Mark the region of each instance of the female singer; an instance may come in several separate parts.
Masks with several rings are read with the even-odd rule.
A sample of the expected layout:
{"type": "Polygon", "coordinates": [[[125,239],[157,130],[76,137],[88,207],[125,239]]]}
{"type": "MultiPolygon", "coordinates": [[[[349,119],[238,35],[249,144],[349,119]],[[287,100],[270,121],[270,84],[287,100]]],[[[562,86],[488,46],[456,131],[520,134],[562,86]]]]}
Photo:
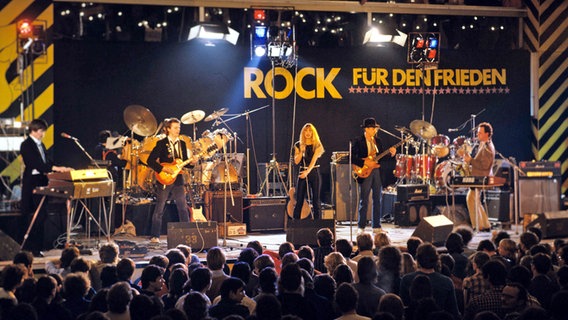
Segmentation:
{"type": "Polygon", "coordinates": [[[321,215],[320,188],[321,182],[321,178],[317,161],[325,151],[316,129],[312,123],[306,123],[301,130],[299,141],[294,144],[294,163],[299,166],[299,171],[298,180],[296,186],[296,203],[293,214],[294,219],[300,219],[305,198],[311,201],[313,208],[313,219],[320,219],[321,215]]]}

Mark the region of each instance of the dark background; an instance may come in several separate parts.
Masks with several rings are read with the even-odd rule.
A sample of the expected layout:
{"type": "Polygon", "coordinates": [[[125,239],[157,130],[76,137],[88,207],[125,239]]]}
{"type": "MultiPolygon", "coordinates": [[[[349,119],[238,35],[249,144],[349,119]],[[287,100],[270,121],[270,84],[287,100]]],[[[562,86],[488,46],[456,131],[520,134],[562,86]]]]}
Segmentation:
{"type": "MultiPolygon", "coordinates": [[[[54,156],[57,163],[80,168],[88,166],[88,159],[71,140],[65,140],[59,137],[62,131],[80,139],[83,146],[91,152],[96,144],[98,131],[108,129],[126,135],[131,135],[123,119],[124,109],[130,105],[141,105],[149,109],[159,122],[167,117],[180,117],[189,111],[202,110],[208,115],[225,106],[233,116],[274,103],[276,115],[276,159],[280,162],[289,162],[291,142],[298,139],[298,131],[307,122],[313,123],[318,130],[326,152],[320,161],[323,178],[324,201],[329,201],[330,182],[330,159],[332,152],[349,150],[349,140],[362,132],[361,125],[363,118],[374,116],[384,129],[395,134],[394,125],[409,127],[411,121],[423,118],[434,125],[439,134],[448,135],[451,140],[460,135],[467,135],[471,125],[467,125],[463,131],[448,133],[448,128],[454,128],[468,120],[472,114],[479,114],[475,122],[490,121],[494,128],[494,142],[498,151],[507,157],[514,157],[519,161],[532,159],[530,147],[530,100],[529,55],[527,51],[473,51],[443,50],[439,68],[461,69],[506,68],[509,94],[455,94],[443,95],[397,94],[349,94],[348,89],[352,84],[352,68],[367,68],[406,69],[412,67],[406,61],[406,48],[299,48],[298,70],[304,67],[324,68],[327,74],[331,68],[340,67],[341,71],[333,82],[343,99],[333,99],[327,93],[324,99],[303,100],[292,95],[282,100],[243,98],[243,67],[259,66],[266,74],[272,68],[269,60],[251,60],[248,47],[224,45],[204,47],[196,43],[126,43],[75,41],[60,40],[55,43],[55,95],[54,120],[56,133],[54,156]]],[[[268,162],[272,156],[272,109],[268,107],[249,115],[249,134],[245,116],[226,123],[243,141],[238,143],[238,152],[246,152],[247,146],[251,151],[251,193],[257,192],[255,172],[257,163],[268,162]]],[[[196,124],[198,138],[205,129],[212,129],[213,122],[202,122],[196,124]]],[[[397,139],[379,132],[385,146],[395,144],[397,139]]],[[[312,77],[307,77],[302,84],[310,91],[315,85],[312,77]]],[[[182,125],[182,133],[192,137],[192,125],[182,125]]],[[[278,91],[283,88],[282,78],[277,76],[275,86],[278,91]]],[[[390,173],[394,164],[393,159],[385,165],[385,172],[390,173]]]]}

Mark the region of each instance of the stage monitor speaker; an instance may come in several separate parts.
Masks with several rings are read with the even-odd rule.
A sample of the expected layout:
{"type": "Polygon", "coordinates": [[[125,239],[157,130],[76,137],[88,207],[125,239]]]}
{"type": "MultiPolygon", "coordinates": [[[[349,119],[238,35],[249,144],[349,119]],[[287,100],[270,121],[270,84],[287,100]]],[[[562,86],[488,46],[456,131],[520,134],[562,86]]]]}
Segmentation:
{"type": "Polygon", "coordinates": [[[421,220],[425,217],[429,216],[432,211],[432,205],[430,201],[418,201],[414,202],[395,202],[394,210],[394,214],[395,224],[399,226],[414,226],[418,225],[421,220]]]}
{"type": "Polygon", "coordinates": [[[289,220],[287,226],[286,237],[286,241],[293,243],[297,247],[304,245],[317,246],[317,237],[316,235],[318,231],[323,228],[328,228],[332,231],[335,239],[335,220],[324,220],[320,219],[316,220],[306,219],[301,220],[289,220]]]}
{"type": "Polygon", "coordinates": [[[519,177],[518,185],[520,202],[519,213],[521,218],[527,213],[539,213],[556,211],[561,210],[561,179],[556,177],[549,178],[519,177]]]}
{"type": "Polygon", "coordinates": [[[217,246],[218,236],[217,222],[213,221],[206,222],[168,222],[167,243],[168,248],[173,248],[180,244],[188,245],[196,252],[202,249],[208,249],[217,246]]]}
{"type": "Polygon", "coordinates": [[[412,235],[420,238],[425,242],[429,242],[436,246],[444,246],[447,236],[452,232],[454,225],[452,221],[443,215],[437,215],[433,216],[425,217],[422,219],[412,235]]]}
{"type": "MultiPolygon", "coordinates": [[[[353,220],[357,222],[358,214],[358,206],[357,191],[358,185],[351,175],[350,165],[347,163],[331,163],[331,176],[333,180],[333,195],[332,199],[335,207],[337,221],[350,221],[350,213],[352,213],[353,220]],[[349,207],[350,199],[350,181],[351,179],[352,195],[352,200],[351,207],[349,207]]],[[[369,205],[367,212],[367,220],[372,216],[372,205],[369,205]]],[[[369,197],[369,203],[372,204],[371,195],[369,197]]]]}
{"type": "MultiPolygon", "coordinates": [[[[224,191],[207,191],[205,194],[205,215],[208,221],[216,221],[220,223],[224,222],[225,195],[224,191]]],[[[243,223],[243,196],[242,191],[233,191],[234,205],[232,205],[230,192],[228,189],[226,196],[226,204],[227,222],[234,222],[243,223]]]]}
{"type": "Polygon", "coordinates": [[[528,228],[533,226],[539,228],[542,232],[542,238],[551,238],[568,237],[568,211],[564,211],[559,211],[539,213],[537,215],[538,217],[530,222],[526,227],[528,228]]]}
{"type": "Polygon", "coordinates": [[[286,197],[262,197],[258,198],[245,199],[244,202],[245,209],[244,216],[248,232],[255,232],[270,231],[283,230],[286,213],[286,197]]]}
{"type": "Polygon", "coordinates": [[[487,213],[490,220],[502,222],[506,222],[510,221],[510,207],[511,197],[509,191],[494,190],[485,190],[485,197],[487,209],[487,213]]]}
{"type": "Polygon", "coordinates": [[[0,230],[0,261],[12,261],[14,257],[20,250],[20,245],[13,239],[2,230],[0,230]]]}
{"type": "Polygon", "coordinates": [[[439,205],[434,207],[433,212],[432,210],[432,215],[436,215],[441,214],[445,216],[449,219],[454,222],[455,225],[465,224],[469,224],[469,215],[466,206],[462,204],[454,204],[456,205],[443,206],[439,205]]]}

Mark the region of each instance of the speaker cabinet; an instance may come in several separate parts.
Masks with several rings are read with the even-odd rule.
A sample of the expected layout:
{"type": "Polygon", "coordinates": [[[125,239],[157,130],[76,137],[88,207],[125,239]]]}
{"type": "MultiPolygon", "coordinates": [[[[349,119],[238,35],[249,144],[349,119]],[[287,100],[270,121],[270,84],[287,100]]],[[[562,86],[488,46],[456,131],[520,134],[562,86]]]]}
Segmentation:
{"type": "Polygon", "coordinates": [[[304,245],[315,246],[317,245],[317,239],[316,232],[322,228],[328,228],[332,231],[335,239],[335,220],[317,220],[305,219],[303,220],[289,220],[287,226],[286,237],[286,241],[293,243],[297,247],[304,245]]]}
{"type": "Polygon", "coordinates": [[[454,222],[455,225],[465,224],[469,224],[469,215],[465,204],[456,204],[454,205],[444,206],[438,205],[433,208],[432,215],[438,215],[440,214],[445,216],[449,219],[454,222]]]}
{"type": "MultiPolygon", "coordinates": [[[[332,198],[336,213],[336,217],[337,221],[351,221],[350,217],[352,213],[353,221],[356,221],[358,216],[358,203],[357,195],[358,185],[351,175],[350,165],[347,163],[335,163],[331,163],[332,190],[333,194],[332,198]],[[350,186],[352,189],[352,199],[351,206],[349,206],[350,200],[350,186]]],[[[367,219],[370,219],[372,215],[372,205],[369,205],[367,212],[367,219]]],[[[371,195],[370,194],[369,199],[369,203],[372,204],[371,195]]]]}
{"type": "Polygon", "coordinates": [[[425,242],[429,242],[436,246],[443,246],[448,235],[452,232],[454,225],[452,221],[443,215],[438,215],[434,216],[425,217],[422,219],[412,235],[420,238],[425,242]]]}
{"type": "Polygon", "coordinates": [[[244,207],[246,208],[244,212],[244,219],[247,226],[247,231],[250,232],[275,231],[284,229],[284,224],[286,213],[286,197],[262,197],[258,198],[244,199],[244,207]]]}
{"type": "Polygon", "coordinates": [[[509,191],[491,190],[485,191],[485,196],[486,204],[488,212],[487,213],[490,220],[502,222],[506,222],[510,221],[511,207],[510,203],[511,201],[511,195],[509,191]]]}
{"type": "Polygon", "coordinates": [[[201,249],[208,249],[217,246],[218,235],[217,222],[213,221],[209,221],[207,222],[170,222],[167,226],[167,244],[168,248],[173,248],[180,244],[182,244],[190,246],[194,252],[201,251],[201,249]]]}
{"type": "Polygon", "coordinates": [[[14,256],[20,251],[20,245],[13,239],[10,236],[6,234],[0,229],[0,261],[9,261],[13,260],[14,256]]]}
{"type": "Polygon", "coordinates": [[[232,191],[234,200],[234,205],[232,204],[231,199],[230,191],[227,191],[226,196],[224,191],[207,191],[205,194],[205,214],[208,221],[216,221],[220,223],[224,222],[225,195],[226,197],[226,206],[227,222],[243,222],[243,196],[242,191],[232,191]]]}
{"type": "Polygon", "coordinates": [[[395,202],[394,211],[394,215],[395,223],[399,226],[414,226],[418,225],[421,220],[425,217],[429,216],[432,211],[432,206],[431,202],[427,201],[418,201],[416,202],[395,202]]]}
{"type": "Polygon", "coordinates": [[[557,211],[561,209],[561,202],[560,198],[561,192],[561,179],[556,177],[549,178],[519,177],[519,194],[520,202],[519,213],[521,218],[527,213],[539,213],[557,211]]]}
{"type": "Polygon", "coordinates": [[[568,237],[568,211],[558,211],[550,212],[538,213],[536,218],[526,225],[526,228],[533,227],[541,228],[543,238],[549,238],[568,237]]]}

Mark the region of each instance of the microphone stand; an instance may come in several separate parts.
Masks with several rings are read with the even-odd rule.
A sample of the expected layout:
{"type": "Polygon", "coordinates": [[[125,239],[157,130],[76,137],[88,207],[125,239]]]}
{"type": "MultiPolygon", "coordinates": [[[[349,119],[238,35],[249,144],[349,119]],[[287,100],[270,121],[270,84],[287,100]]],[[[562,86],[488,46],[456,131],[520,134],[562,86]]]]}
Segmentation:
{"type": "MultiPolygon", "coordinates": [[[[471,121],[472,123],[472,132],[475,131],[475,126],[476,128],[475,122],[475,118],[484,112],[486,110],[485,108],[476,114],[471,114],[469,119],[465,121],[459,125],[455,128],[452,128],[448,129],[448,132],[457,132],[463,130],[467,124],[468,123],[471,121]]],[[[473,133],[473,138],[475,137],[475,133],[473,133]]]]}
{"type": "Polygon", "coordinates": [[[526,177],[526,173],[516,165],[516,162],[514,158],[507,158],[496,150],[496,153],[500,158],[513,167],[514,171],[514,187],[513,185],[514,191],[513,195],[514,203],[514,222],[516,227],[515,231],[517,235],[519,234],[518,227],[517,228],[519,217],[520,194],[519,187],[519,174],[526,177]]]}

